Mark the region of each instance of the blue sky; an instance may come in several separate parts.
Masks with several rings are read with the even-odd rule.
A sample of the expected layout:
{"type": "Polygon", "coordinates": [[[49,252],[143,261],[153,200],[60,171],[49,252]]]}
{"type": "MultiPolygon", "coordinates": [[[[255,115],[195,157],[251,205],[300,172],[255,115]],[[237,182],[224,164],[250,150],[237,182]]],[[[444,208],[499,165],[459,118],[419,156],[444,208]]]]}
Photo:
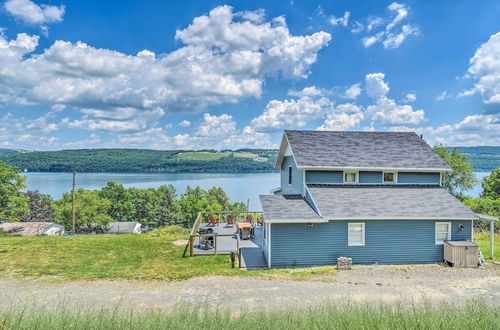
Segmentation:
{"type": "Polygon", "coordinates": [[[112,2],[94,1],[54,1],[8,0],[0,4],[0,148],[21,148],[43,150],[96,147],[130,147],[173,149],[276,147],[283,129],[416,131],[432,144],[465,145],[500,145],[500,2],[496,1],[386,1],[150,1],[121,1],[119,6],[112,2]]]}

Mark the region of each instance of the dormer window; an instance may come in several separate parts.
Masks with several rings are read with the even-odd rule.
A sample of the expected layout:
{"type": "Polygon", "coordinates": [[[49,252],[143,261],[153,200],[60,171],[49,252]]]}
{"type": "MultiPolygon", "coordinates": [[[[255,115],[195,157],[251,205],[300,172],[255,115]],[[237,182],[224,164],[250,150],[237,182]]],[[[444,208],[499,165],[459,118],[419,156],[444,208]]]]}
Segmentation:
{"type": "Polygon", "coordinates": [[[357,183],[358,181],[357,172],[349,171],[345,171],[344,174],[344,183],[357,183]]]}
{"type": "Polygon", "coordinates": [[[394,172],[384,172],[383,175],[383,183],[396,183],[396,173],[394,172]]]}

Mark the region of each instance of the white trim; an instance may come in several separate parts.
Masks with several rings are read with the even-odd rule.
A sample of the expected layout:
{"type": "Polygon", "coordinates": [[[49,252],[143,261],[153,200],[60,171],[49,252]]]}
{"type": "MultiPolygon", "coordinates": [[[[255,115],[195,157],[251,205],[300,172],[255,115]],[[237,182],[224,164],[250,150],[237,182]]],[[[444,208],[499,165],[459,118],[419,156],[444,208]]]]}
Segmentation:
{"type": "Polygon", "coordinates": [[[388,167],[350,167],[328,166],[296,166],[300,169],[315,171],[375,171],[390,171],[413,172],[451,172],[451,169],[437,168],[410,168],[388,167]]]}
{"type": "Polygon", "coordinates": [[[269,223],[269,232],[267,233],[268,235],[268,268],[271,268],[271,227],[272,223],[269,223]]]}
{"type": "Polygon", "coordinates": [[[359,171],[345,170],[344,170],[342,175],[343,177],[343,184],[358,184],[359,182],[359,171]],[[353,182],[346,182],[345,178],[346,174],[351,174],[354,173],[355,175],[355,181],[353,182]]]}
{"type": "Polygon", "coordinates": [[[443,172],[438,172],[440,173],[440,177],[439,184],[442,188],[443,185],[443,174],[442,176],[443,172]]]}
{"type": "Polygon", "coordinates": [[[471,241],[474,242],[474,220],[471,220],[471,241]]]}
{"type": "Polygon", "coordinates": [[[328,221],[343,220],[343,221],[348,220],[461,220],[465,221],[476,220],[479,218],[475,217],[450,217],[452,216],[444,217],[425,217],[419,216],[421,217],[415,216],[361,216],[359,217],[325,217],[324,219],[328,221]]]}
{"type": "Polygon", "coordinates": [[[267,222],[272,223],[326,223],[329,221],[328,220],[320,218],[320,219],[302,219],[294,218],[296,219],[289,218],[291,219],[268,219],[267,222]]]}
{"type": "Polygon", "coordinates": [[[382,171],[382,184],[398,184],[398,172],[396,171],[382,171]],[[385,174],[387,173],[391,173],[395,176],[393,176],[393,181],[391,182],[385,182],[385,174]]]}
{"type": "Polygon", "coordinates": [[[437,229],[438,225],[442,225],[444,224],[448,225],[447,239],[445,240],[451,240],[452,224],[451,222],[436,222],[435,225],[435,244],[438,245],[443,245],[444,243],[444,241],[438,241],[437,235],[438,233],[437,229]]]}
{"type": "Polygon", "coordinates": [[[348,223],[348,246],[365,246],[365,223],[363,222],[360,222],[356,223],[348,223]],[[350,235],[351,235],[350,229],[351,225],[361,225],[362,233],[362,242],[361,244],[357,243],[351,243],[351,239],[350,235]]]}
{"type": "Polygon", "coordinates": [[[282,187],[277,187],[270,190],[271,195],[272,194],[276,194],[274,193],[278,192],[282,190],[282,187]]]}
{"type": "Polygon", "coordinates": [[[307,194],[308,191],[309,193],[309,195],[311,199],[313,206],[313,207],[320,217],[322,217],[321,213],[314,199],[314,198],[308,188],[306,184],[305,187],[306,195],[305,193],[304,198],[307,194]]]}

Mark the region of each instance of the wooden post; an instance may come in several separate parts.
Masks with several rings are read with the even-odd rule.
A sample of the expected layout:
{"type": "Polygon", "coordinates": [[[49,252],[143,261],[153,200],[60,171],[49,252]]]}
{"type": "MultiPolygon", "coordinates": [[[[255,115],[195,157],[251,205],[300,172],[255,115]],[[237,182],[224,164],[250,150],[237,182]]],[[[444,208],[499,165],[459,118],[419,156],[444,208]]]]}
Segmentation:
{"type": "Polygon", "coordinates": [[[494,238],[495,232],[494,227],[495,221],[490,221],[490,259],[494,260],[494,238]]]}
{"type": "Polygon", "coordinates": [[[76,212],[75,207],[75,193],[76,177],[76,173],[77,172],[73,171],[72,188],[72,236],[76,235],[75,234],[75,221],[76,215],[75,217],[76,212]]]}
{"type": "Polygon", "coordinates": [[[190,236],[190,257],[193,257],[193,252],[194,238],[191,234],[190,236]]]}
{"type": "Polygon", "coordinates": [[[217,255],[217,236],[215,236],[217,235],[213,236],[214,240],[214,255],[217,255]]]}

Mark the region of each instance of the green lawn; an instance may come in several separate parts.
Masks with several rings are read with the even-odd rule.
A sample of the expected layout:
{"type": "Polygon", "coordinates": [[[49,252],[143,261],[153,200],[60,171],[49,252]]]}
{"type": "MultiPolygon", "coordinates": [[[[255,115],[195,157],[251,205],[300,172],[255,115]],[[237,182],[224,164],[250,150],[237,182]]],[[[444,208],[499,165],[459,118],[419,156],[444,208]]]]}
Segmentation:
{"type": "Polygon", "coordinates": [[[144,280],[182,280],[206,275],[249,276],[269,278],[288,278],[300,280],[316,276],[328,275],[335,272],[334,267],[307,268],[299,270],[295,269],[266,270],[249,272],[245,270],[232,269],[229,256],[203,256],[182,258],[184,247],[172,245],[172,242],[178,239],[186,239],[187,235],[166,235],[155,237],[149,234],[124,234],[120,235],[93,235],[72,237],[68,236],[58,237],[43,236],[31,237],[0,237],[0,276],[55,276],[69,280],[123,279],[144,280]]]}
{"type": "MultiPolygon", "coordinates": [[[[474,235],[474,240],[479,246],[481,250],[486,261],[488,262],[490,261],[489,256],[490,258],[490,237],[489,232],[485,232],[483,233],[479,232],[475,232],[474,235]]],[[[500,233],[496,233],[495,236],[495,241],[494,243],[495,251],[494,253],[495,261],[500,261],[500,233]]]]}
{"type": "Polygon", "coordinates": [[[0,328],[11,329],[498,329],[500,322],[500,307],[475,300],[463,305],[448,305],[434,306],[423,303],[408,306],[402,305],[370,305],[354,304],[326,305],[310,309],[269,310],[260,312],[252,312],[244,311],[236,315],[225,309],[210,311],[192,307],[180,307],[171,312],[153,310],[138,312],[126,312],[114,310],[92,310],[85,308],[72,309],[67,307],[40,309],[31,307],[14,309],[0,312],[0,328]]]}

